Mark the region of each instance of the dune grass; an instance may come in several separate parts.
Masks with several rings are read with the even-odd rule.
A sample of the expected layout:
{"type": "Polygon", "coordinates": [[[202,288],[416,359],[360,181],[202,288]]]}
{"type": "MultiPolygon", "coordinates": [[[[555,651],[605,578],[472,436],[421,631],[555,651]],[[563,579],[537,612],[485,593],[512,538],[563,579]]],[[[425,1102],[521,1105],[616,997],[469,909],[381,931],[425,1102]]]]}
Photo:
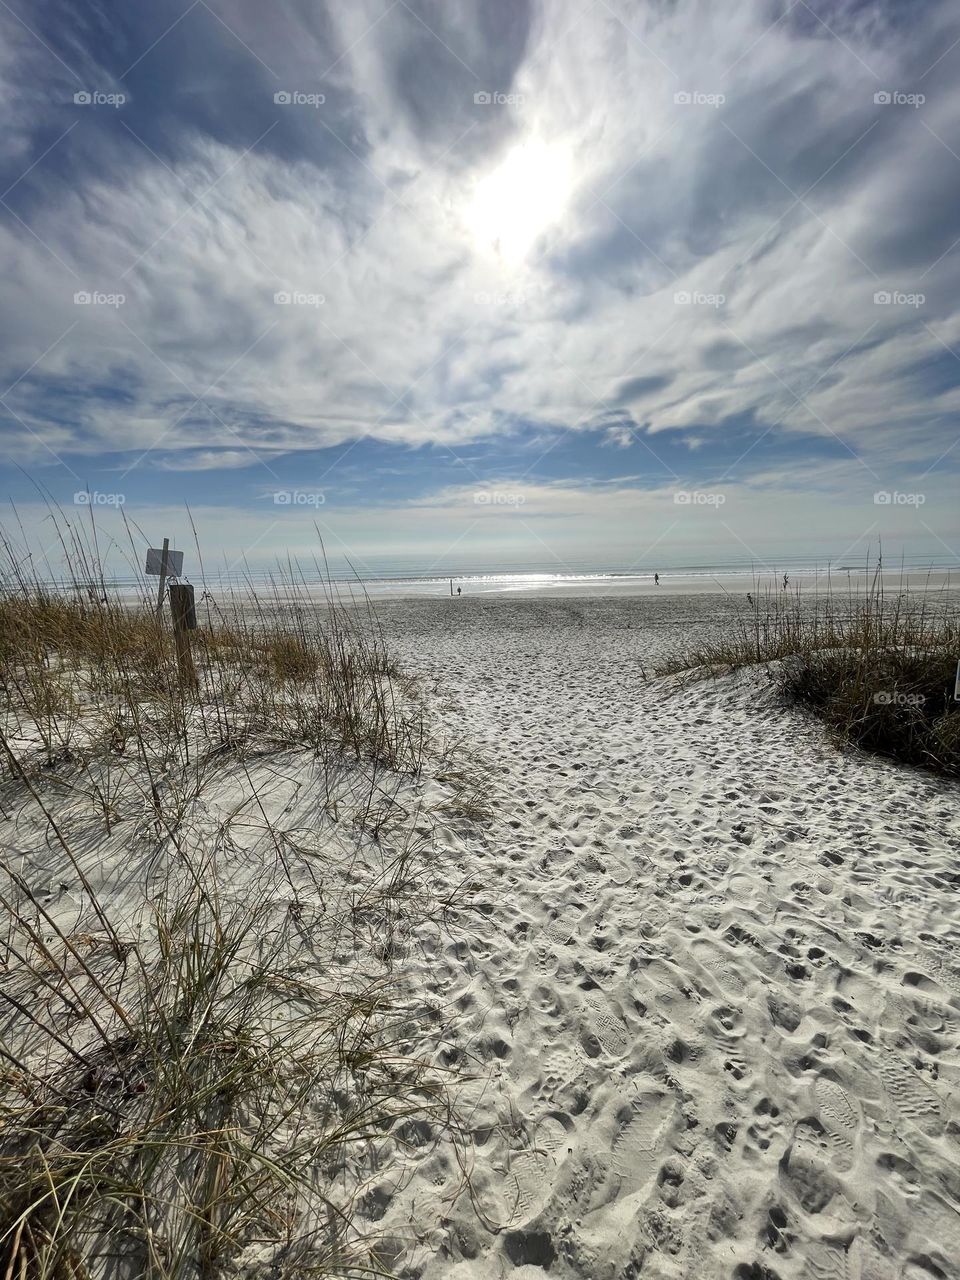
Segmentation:
{"type": "Polygon", "coordinates": [[[960,606],[949,591],[914,594],[886,589],[879,568],[865,590],[802,592],[755,591],[729,624],[713,634],[681,646],[661,666],[659,672],[707,675],[755,664],[770,664],[775,684],[786,698],[812,709],[822,718],[836,740],[952,777],[960,777],[960,704],[953,695],[960,652],[960,606]]]}
{"type": "Polygon", "coordinates": [[[122,601],[106,587],[95,547],[75,530],[64,529],[68,587],[54,591],[24,569],[24,548],[4,538],[0,614],[0,803],[6,834],[0,864],[0,1276],[13,1278],[305,1276],[385,1274],[397,1246],[357,1223],[365,1176],[403,1160],[406,1126],[414,1120],[437,1141],[459,1143],[447,1072],[411,1052],[421,1015],[393,962],[410,936],[450,906],[431,897],[431,820],[417,796],[425,761],[463,784],[464,811],[475,816],[475,782],[431,740],[417,685],[395,668],[369,609],[343,607],[331,593],[319,608],[302,588],[199,601],[200,629],[193,634],[197,684],[181,681],[167,619],[157,615],[146,582],[138,598],[122,601]]]}

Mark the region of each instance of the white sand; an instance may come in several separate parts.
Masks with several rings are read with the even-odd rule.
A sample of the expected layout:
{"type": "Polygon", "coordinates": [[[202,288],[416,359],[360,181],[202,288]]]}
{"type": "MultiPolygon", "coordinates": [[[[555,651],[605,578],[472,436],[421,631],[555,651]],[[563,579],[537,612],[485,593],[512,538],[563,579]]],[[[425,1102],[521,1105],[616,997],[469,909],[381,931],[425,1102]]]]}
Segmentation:
{"type": "MultiPolygon", "coordinates": [[[[436,680],[435,713],[490,779],[492,819],[471,825],[448,814],[457,786],[440,778],[397,784],[393,798],[422,830],[441,824],[416,858],[428,880],[423,903],[463,894],[464,907],[407,938],[383,936],[376,894],[402,831],[381,845],[357,835],[353,812],[368,805],[362,772],[347,768],[335,780],[335,802],[322,803],[327,782],[309,750],[264,756],[243,775],[229,759],[215,765],[183,828],[213,855],[230,903],[263,900],[281,919],[322,920],[340,898],[371,900],[348,947],[320,932],[291,962],[290,974],[333,984],[338,975],[408,973],[412,1018],[424,1028],[419,1050],[438,1066],[472,1074],[458,1101],[467,1132],[459,1158],[426,1121],[409,1126],[407,1160],[387,1151],[360,1204],[367,1226],[394,1236],[395,1273],[406,1280],[490,1280],[550,1276],[591,1280],[943,1280],[960,1274],[960,789],[921,773],[832,748],[817,722],[777,705],[764,679],[747,675],[678,689],[674,681],[644,679],[679,629],[711,631],[735,607],[721,596],[570,599],[506,596],[382,601],[378,607],[388,641],[407,665],[436,680]],[[268,820],[288,835],[290,874],[279,866],[268,820]]],[[[46,791],[110,914],[131,921],[167,889],[166,858],[147,824],[123,822],[107,840],[80,793],[61,799],[52,783],[46,791]]],[[[89,906],[38,812],[8,783],[16,806],[5,836],[34,892],[68,932],[89,923],[89,906]]],[[[267,1278],[270,1256],[253,1253],[247,1275],[267,1278]]]]}
{"type": "Polygon", "coordinates": [[[960,790],[921,773],[831,747],[818,723],[777,705],[763,680],[743,675],[676,691],[670,681],[645,682],[640,669],[670,638],[663,615],[710,620],[710,601],[487,600],[389,602],[381,607],[389,639],[421,670],[440,677],[446,720],[493,773],[493,819],[468,839],[449,833],[439,871],[451,890],[464,879],[474,887],[453,935],[438,948],[426,939],[412,978],[454,1015],[445,1057],[481,1078],[463,1092],[475,1206],[455,1161],[427,1144],[405,1189],[385,1178],[373,1216],[407,1242],[397,1273],[426,1280],[550,1276],[626,1280],[635,1277],[762,1280],[923,1280],[960,1275],[960,790]],[[439,1211],[443,1228],[426,1230],[439,1211]]]}

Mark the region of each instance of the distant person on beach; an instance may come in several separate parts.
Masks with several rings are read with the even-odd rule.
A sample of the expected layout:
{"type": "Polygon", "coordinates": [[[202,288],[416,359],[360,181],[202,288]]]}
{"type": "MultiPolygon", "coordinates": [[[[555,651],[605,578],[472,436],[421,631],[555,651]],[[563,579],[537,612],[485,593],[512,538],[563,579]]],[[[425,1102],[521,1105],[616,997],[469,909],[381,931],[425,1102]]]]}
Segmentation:
{"type": "Polygon", "coordinates": [[[749,605],[753,605],[753,598],[751,593],[747,591],[746,596],[749,605]]]}
{"type": "Polygon", "coordinates": [[[786,571],[783,576],[783,590],[786,591],[788,586],[788,576],[786,571]]]}
{"type": "Polygon", "coordinates": [[[655,583],[655,585],[659,586],[659,573],[655,573],[654,577],[655,583]]]}
{"type": "Polygon", "coordinates": [[[460,597],[461,595],[462,588],[458,586],[457,589],[457,596],[460,597]]]}

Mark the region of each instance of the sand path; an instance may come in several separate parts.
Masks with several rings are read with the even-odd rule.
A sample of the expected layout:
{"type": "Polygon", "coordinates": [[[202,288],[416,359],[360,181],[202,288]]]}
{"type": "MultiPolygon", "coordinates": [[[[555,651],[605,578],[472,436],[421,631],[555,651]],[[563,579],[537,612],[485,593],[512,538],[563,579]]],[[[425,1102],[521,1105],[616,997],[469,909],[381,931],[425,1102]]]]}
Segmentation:
{"type": "MultiPolygon", "coordinates": [[[[666,636],[633,602],[476,602],[438,622],[435,601],[387,610],[387,634],[453,699],[444,715],[492,771],[495,814],[482,836],[464,843],[450,833],[448,880],[472,879],[477,910],[461,918],[460,932],[418,961],[418,981],[455,1015],[445,1056],[491,1080],[465,1089],[477,1207],[498,1231],[485,1226],[462,1192],[455,1163],[431,1151],[403,1192],[391,1189],[385,1219],[407,1243],[400,1275],[465,1279],[544,1275],[610,1280],[640,1276],[751,1280],[923,1280],[960,1275],[960,801],[957,790],[918,773],[833,750],[815,723],[779,707],[755,677],[728,678],[679,691],[640,672],[666,636]],[[446,1225],[425,1238],[416,1226],[440,1206],[446,1225]]],[[[705,603],[686,600],[676,607],[700,619],[705,603]]]]}

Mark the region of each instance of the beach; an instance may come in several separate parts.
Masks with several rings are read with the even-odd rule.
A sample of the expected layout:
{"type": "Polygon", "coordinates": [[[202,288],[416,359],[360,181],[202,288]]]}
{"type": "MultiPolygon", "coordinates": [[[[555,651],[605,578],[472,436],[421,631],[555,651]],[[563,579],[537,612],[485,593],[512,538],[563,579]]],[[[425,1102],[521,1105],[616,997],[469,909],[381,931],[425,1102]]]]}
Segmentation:
{"type": "Polygon", "coordinates": [[[155,0],[0,0],[3,261],[0,518],[0,1280],[960,1280],[960,0],[652,0],[155,0]]]}
{"type": "Polygon", "coordinates": [[[439,713],[490,777],[491,819],[479,830],[441,833],[436,873],[445,887],[470,890],[444,942],[413,949],[407,977],[453,1014],[443,1058],[476,1078],[461,1087],[472,1191],[467,1195],[460,1167],[425,1143],[422,1165],[401,1186],[377,1186],[378,1222],[405,1242],[399,1275],[455,1280],[544,1275],[609,1280],[640,1276],[719,1280],[914,1280],[955,1275],[960,1257],[960,1108],[960,878],[957,871],[960,799],[953,783],[831,744],[816,719],[779,705],[762,670],[706,680],[646,679],[678,631],[717,622],[717,598],[397,601],[378,607],[388,640],[411,666],[437,683],[439,713]]]}
{"type": "MultiPolygon", "coordinates": [[[[154,615],[64,604],[44,642],[52,658],[35,670],[29,646],[12,665],[5,729],[12,767],[3,784],[6,947],[4,1052],[10,1056],[6,1181],[20,1196],[22,1155],[36,1139],[46,1154],[32,1181],[32,1249],[51,1241],[48,1161],[85,1183],[70,1240],[125,1249],[131,1277],[151,1246],[190,1271],[218,1223],[217,1272],[266,1278],[318,1255],[330,1275],[374,1265],[403,1280],[637,1280],[938,1280],[956,1275],[960,1249],[960,794],[956,782],[830,741],[822,721],[781,699],[767,665],[657,675],[677,650],[732,629],[744,603],[727,593],[593,595],[499,593],[347,602],[340,611],[262,601],[257,614],[196,633],[197,687],[189,694],[154,615]],[[96,1198],[119,1160],[137,1191],[96,1198]],[[266,1169],[253,1208],[245,1170],[266,1169]],[[162,1153],[143,1171],[140,1146],[162,1153]]],[[[40,629],[51,604],[30,605],[40,629]]]]}

